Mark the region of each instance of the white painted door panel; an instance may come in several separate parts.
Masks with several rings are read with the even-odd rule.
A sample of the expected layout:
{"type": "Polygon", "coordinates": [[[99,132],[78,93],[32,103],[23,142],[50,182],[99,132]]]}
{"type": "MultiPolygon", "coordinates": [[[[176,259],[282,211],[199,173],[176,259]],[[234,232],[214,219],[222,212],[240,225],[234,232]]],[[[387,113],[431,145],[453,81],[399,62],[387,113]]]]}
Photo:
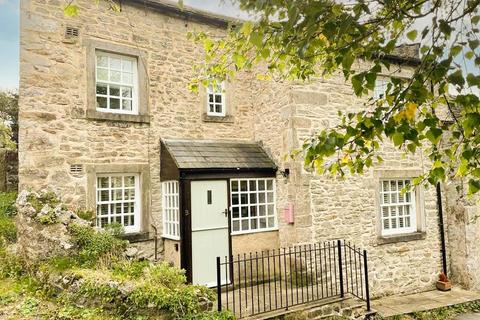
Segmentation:
{"type": "MultiPolygon", "coordinates": [[[[191,206],[192,238],[192,269],[193,283],[210,286],[216,286],[216,256],[224,257],[229,255],[228,226],[228,218],[226,212],[228,205],[228,198],[227,181],[222,180],[214,181],[191,181],[191,206]]],[[[222,272],[222,284],[227,282],[224,272],[222,272]]]]}

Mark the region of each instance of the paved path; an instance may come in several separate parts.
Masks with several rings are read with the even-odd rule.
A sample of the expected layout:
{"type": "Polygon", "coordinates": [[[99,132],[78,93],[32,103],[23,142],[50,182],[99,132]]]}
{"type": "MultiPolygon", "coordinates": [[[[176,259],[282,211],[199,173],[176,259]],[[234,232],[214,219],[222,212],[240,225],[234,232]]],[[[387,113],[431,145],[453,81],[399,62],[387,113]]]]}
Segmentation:
{"type": "MultiPolygon", "coordinates": [[[[412,313],[413,312],[430,310],[442,307],[469,302],[471,301],[480,300],[480,292],[474,292],[465,290],[458,288],[453,288],[451,291],[443,292],[436,290],[402,296],[392,296],[379,299],[372,301],[372,306],[381,316],[386,317],[402,314],[412,313]]],[[[480,314],[473,314],[474,318],[458,318],[461,320],[480,320],[480,314]]]]}
{"type": "Polygon", "coordinates": [[[458,315],[458,316],[453,319],[457,320],[480,320],[480,313],[465,313],[467,314],[458,315]]]}

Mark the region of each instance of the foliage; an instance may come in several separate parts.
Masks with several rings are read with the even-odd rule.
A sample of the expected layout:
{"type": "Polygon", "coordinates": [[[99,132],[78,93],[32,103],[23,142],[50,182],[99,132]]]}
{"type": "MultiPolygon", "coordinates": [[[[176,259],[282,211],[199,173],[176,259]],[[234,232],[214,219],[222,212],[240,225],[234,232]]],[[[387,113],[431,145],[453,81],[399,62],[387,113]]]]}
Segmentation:
{"type": "MultiPolygon", "coordinates": [[[[391,320],[450,320],[456,319],[456,315],[472,312],[480,312],[480,302],[476,301],[444,307],[431,310],[427,311],[415,312],[411,314],[399,315],[394,316],[385,318],[391,320]]],[[[372,319],[379,320],[386,319],[379,316],[376,316],[372,319]]]]}
{"type": "Polygon", "coordinates": [[[42,215],[37,215],[36,218],[39,223],[47,225],[51,224],[55,224],[59,222],[58,217],[55,212],[54,209],[49,209],[47,213],[42,215]]]}
{"type": "Polygon", "coordinates": [[[107,232],[98,231],[91,227],[77,224],[73,224],[69,226],[69,231],[72,236],[73,243],[78,246],[78,256],[79,260],[82,264],[92,266],[99,261],[99,259],[103,258],[107,261],[113,262],[119,259],[119,258],[126,248],[127,242],[119,238],[119,229],[117,225],[106,229],[111,231],[107,232]]]}
{"type": "Polygon", "coordinates": [[[84,209],[82,210],[78,210],[75,212],[79,218],[80,218],[87,221],[93,221],[95,217],[95,212],[91,210],[88,210],[84,209]]]}
{"type": "Polygon", "coordinates": [[[11,243],[16,241],[17,234],[16,227],[13,218],[16,212],[15,203],[16,195],[15,191],[10,193],[0,193],[0,248],[3,242],[11,243]]]}
{"type": "Polygon", "coordinates": [[[17,278],[23,275],[26,269],[24,261],[17,256],[8,252],[5,248],[0,248],[0,279],[7,278],[17,278]]]}
{"type": "Polygon", "coordinates": [[[381,142],[386,138],[406,153],[414,153],[420,148],[425,149],[432,165],[429,171],[414,181],[435,184],[451,176],[465,177],[468,181],[469,193],[477,193],[480,189],[480,99],[474,92],[480,88],[480,75],[476,74],[480,63],[478,32],[480,0],[431,1],[427,0],[401,1],[354,0],[349,2],[326,0],[305,1],[285,0],[260,1],[248,0],[235,0],[241,8],[255,17],[255,21],[240,22],[231,26],[225,38],[215,39],[202,32],[191,34],[192,38],[203,46],[206,59],[196,66],[198,77],[191,83],[191,89],[196,90],[200,84],[206,85],[211,78],[221,80],[234,77],[237,72],[244,70],[257,70],[258,79],[308,80],[318,76],[328,76],[338,71],[350,82],[355,95],[363,100],[361,111],[342,113],[340,124],[320,131],[304,143],[302,150],[306,166],[316,169],[318,173],[338,175],[357,174],[382,161],[379,151],[381,142]],[[420,61],[414,72],[406,78],[391,78],[385,98],[377,101],[369,97],[379,75],[394,76],[399,69],[384,57],[395,55],[395,48],[406,41],[418,41],[422,43],[420,61]],[[366,58],[369,63],[359,63],[366,58]]]}
{"type": "Polygon", "coordinates": [[[0,92],[0,148],[15,149],[18,142],[18,94],[13,92],[0,92]]]}
{"type": "Polygon", "coordinates": [[[44,206],[47,205],[51,208],[53,208],[60,204],[60,199],[58,199],[57,195],[52,191],[41,191],[43,192],[35,193],[33,192],[28,195],[27,200],[32,206],[36,211],[37,213],[41,211],[44,206]]]}

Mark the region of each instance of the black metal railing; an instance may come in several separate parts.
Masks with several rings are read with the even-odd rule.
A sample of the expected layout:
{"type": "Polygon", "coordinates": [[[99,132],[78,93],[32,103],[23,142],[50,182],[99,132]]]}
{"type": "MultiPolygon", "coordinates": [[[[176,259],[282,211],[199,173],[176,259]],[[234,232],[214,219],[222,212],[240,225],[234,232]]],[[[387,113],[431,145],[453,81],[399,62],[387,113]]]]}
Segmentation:
{"type": "Polygon", "coordinates": [[[218,310],[227,309],[231,311],[239,318],[282,309],[288,310],[290,307],[329,298],[342,297],[349,293],[358,298],[366,301],[367,311],[370,311],[370,304],[368,280],[367,252],[358,248],[348,242],[338,240],[319,244],[302,245],[285,248],[226,257],[217,257],[217,294],[218,310]]]}

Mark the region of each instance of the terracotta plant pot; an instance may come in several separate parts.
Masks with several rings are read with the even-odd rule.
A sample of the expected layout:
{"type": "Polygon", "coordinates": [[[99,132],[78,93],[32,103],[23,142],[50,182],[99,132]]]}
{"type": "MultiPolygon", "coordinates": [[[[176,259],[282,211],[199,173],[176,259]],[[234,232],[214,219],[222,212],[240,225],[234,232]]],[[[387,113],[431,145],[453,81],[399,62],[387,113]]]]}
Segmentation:
{"type": "Polygon", "coordinates": [[[441,291],[447,291],[451,290],[452,286],[450,281],[445,281],[447,282],[441,281],[437,281],[436,284],[437,289],[441,291]]]}

